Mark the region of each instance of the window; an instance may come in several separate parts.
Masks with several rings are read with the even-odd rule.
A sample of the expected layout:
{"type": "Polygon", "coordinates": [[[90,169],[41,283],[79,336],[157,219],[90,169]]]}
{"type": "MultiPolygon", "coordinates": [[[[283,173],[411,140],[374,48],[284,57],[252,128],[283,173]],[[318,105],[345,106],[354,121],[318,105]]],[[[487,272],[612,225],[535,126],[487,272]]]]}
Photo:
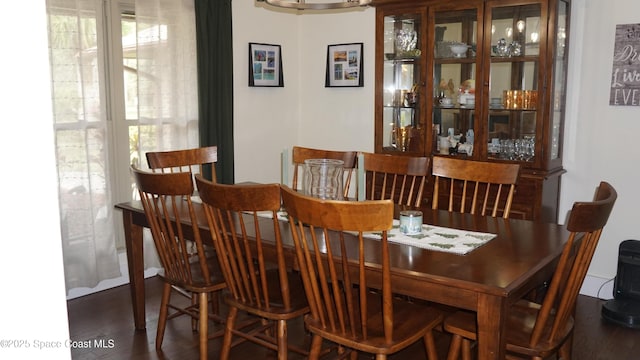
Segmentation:
{"type": "MultiPolygon", "coordinates": [[[[123,248],[123,241],[115,240],[123,235],[120,218],[112,213],[114,204],[132,199],[133,182],[129,172],[129,164],[145,166],[144,153],[153,150],[195,147],[198,142],[194,4],[150,0],[135,0],[135,9],[133,0],[48,0],[49,38],[54,110],[54,119],[64,250],[65,274],[68,290],[79,287],[94,287],[102,280],[120,277],[120,267],[117,250],[123,248]]],[[[153,244],[145,245],[145,258],[152,264],[153,244]]]]}

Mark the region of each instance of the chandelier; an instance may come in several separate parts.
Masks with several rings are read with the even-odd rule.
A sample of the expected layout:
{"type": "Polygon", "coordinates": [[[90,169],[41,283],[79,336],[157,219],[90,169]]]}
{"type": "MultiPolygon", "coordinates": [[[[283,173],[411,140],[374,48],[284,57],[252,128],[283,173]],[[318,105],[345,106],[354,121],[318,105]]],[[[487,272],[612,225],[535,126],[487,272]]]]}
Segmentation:
{"type": "Polygon", "coordinates": [[[330,2],[324,2],[316,0],[256,0],[259,2],[264,2],[269,5],[279,7],[300,10],[321,10],[340,9],[358,7],[368,6],[372,0],[334,0],[330,2]]]}

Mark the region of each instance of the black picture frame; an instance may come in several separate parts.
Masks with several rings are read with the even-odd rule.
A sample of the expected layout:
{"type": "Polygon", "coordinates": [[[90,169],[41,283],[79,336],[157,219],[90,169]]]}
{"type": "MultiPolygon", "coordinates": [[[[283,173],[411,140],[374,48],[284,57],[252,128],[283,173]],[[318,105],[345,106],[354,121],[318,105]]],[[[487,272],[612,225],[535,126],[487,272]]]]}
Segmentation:
{"type": "Polygon", "coordinates": [[[326,72],[325,87],[364,87],[363,66],[363,43],[347,43],[345,44],[338,44],[328,45],[327,52],[326,72]]]}
{"type": "Polygon", "coordinates": [[[249,43],[249,87],[284,87],[282,59],[281,46],[273,44],[253,43],[249,43]]]}

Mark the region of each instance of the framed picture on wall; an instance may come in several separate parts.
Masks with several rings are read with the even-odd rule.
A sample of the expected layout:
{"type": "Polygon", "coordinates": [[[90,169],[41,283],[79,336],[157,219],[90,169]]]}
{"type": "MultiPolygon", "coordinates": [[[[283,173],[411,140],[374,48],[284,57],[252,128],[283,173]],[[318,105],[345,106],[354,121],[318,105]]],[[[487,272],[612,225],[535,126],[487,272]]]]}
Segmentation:
{"type": "Polygon", "coordinates": [[[254,87],[284,87],[282,64],[281,45],[254,43],[249,43],[249,86],[254,87]]]}
{"type": "Polygon", "coordinates": [[[362,87],[364,83],[363,80],[363,43],[352,43],[348,44],[337,44],[328,46],[326,69],[326,76],[325,87],[362,87]]]}

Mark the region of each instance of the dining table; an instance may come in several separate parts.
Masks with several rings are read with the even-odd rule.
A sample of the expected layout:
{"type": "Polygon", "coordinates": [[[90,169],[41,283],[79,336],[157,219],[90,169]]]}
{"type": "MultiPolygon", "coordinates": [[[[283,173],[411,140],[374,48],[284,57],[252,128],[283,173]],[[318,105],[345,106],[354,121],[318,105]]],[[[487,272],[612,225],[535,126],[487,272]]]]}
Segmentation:
{"type": "MultiPolygon", "coordinates": [[[[568,236],[566,227],[558,224],[517,219],[506,219],[423,208],[423,223],[434,226],[495,235],[491,240],[465,254],[459,254],[389,241],[392,289],[394,293],[475,312],[477,317],[478,343],[478,359],[503,359],[505,355],[505,331],[508,308],[550,278],[568,236]]],[[[149,227],[140,201],[129,201],[114,206],[122,212],[135,328],[142,331],[146,327],[143,244],[143,228],[149,227]]],[[[367,237],[365,241],[365,252],[367,277],[373,278],[372,284],[381,283],[374,280],[380,276],[380,240],[367,237]]],[[[293,244],[287,219],[283,217],[280,223],[285,249],[291,259],[295,258],[293,244]]],[[[194,202],[194,207],[202,218],[199,222],[199,231],[209,234],[202,205],[194,202]]]]}

